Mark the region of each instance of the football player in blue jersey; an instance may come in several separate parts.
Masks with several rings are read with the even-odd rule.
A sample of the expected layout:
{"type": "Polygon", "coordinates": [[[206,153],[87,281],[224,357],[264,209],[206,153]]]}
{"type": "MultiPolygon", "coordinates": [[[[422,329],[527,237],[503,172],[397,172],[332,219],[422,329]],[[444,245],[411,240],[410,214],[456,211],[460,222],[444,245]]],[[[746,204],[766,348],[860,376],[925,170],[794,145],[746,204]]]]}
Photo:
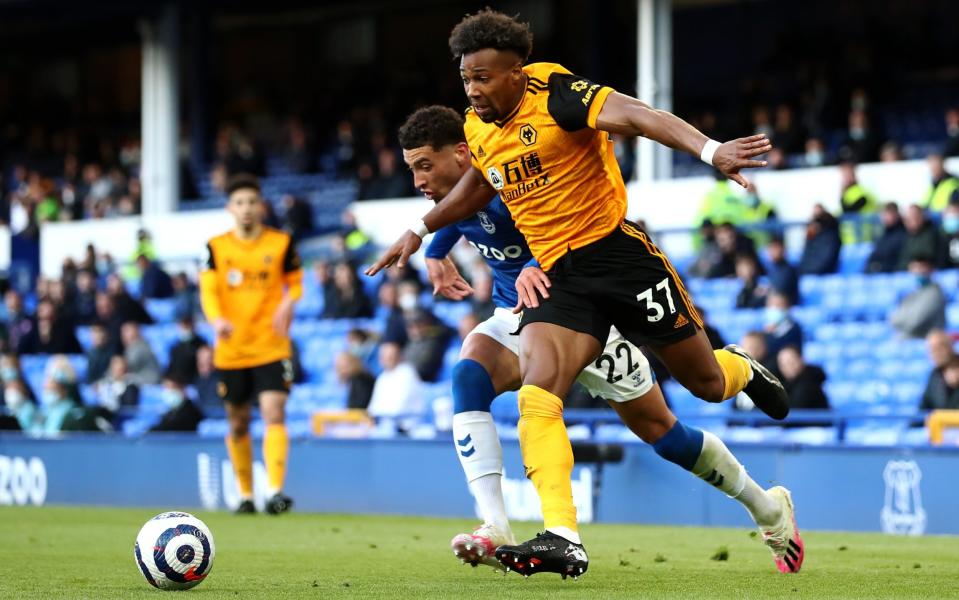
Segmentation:
{"type": "MultiPolygon", "coordinates": [[[[497,196],[478,214],[436,232],[426,252],[427,270],[436,294],[459,301],[473,292],[447,255],[462,236],[483,255],[493,274],[494,315],[480,324],[465,338],[458,363],[453,368],[454,446],[484,521],[474,532],[455,535],[451,544],[455,555],[465,563],[503,568],[494,556],[497,546],[514,543],[502,492],[503,453],[489,408],[496,395],[521,387],[518,328],[520,307],[537,305],[539,297],[549,299],[549,279],[539,267],[505,205],[497,196]]],[[[601,354],[577,378],[592,395],[607,400],[626,425],[665,459],[675,463],[742,503],[761,529],[780,520],[784,508],[777,494],[762,489],[747,473],[745,469],[716,435],[680,423],[669,409],[643,353],[613,328],[601,354]]],[[[398,131],[404,159],[412,173],[415,187],[431,200],[439,203],[471,166],[471,153],[463,131],[463,117],[451,108],[430,105],[413,113],[398,131]]],[[[522,573],[535,572],[536,565],[517,565],[522,573]]]]}

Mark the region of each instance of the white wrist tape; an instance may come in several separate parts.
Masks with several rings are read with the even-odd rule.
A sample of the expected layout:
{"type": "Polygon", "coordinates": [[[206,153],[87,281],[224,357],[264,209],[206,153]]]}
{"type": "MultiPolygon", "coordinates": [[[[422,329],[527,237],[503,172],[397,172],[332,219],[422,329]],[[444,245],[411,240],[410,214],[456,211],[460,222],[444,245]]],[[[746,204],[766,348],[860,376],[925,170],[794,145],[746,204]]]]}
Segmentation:
{"type": "Polygon", "coordinates": [[[410,227],[410,230],[415,234],[422,239],[431,232],[429,230],[422,219],[420,220],[410,227]]]}
{"type": "Polygon", "coordinates": [[[713,158],[716,151],[720,146],[720,142],[710,139],[705,144],[701,152],[700,157],[702,161],[711,166],[713,166],[713,158]]]}

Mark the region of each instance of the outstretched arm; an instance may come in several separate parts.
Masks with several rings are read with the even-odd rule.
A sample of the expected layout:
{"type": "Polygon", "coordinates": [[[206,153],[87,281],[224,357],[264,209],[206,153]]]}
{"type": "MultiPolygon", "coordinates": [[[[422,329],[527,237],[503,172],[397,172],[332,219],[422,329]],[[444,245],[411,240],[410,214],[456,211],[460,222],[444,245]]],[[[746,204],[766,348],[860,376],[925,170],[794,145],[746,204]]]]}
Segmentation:
{"type": "Polygon", "coordinates": [[[396,262],[399,267],[404,267],[409,257],[420,248],[423,236],[429,233],[462,220],[474,214],[488,204],[496,193],[477,169],[473,168],[464,174],[446,197],[432,208],[422,219],[422,224],[414,227],[419,231],[408,230],[366,271],[366,275],[372,275],[396,262]]]}
{"type": "MultiPolygon", "coordinates": [[[[694,127],[672,113],[653,108],[639,100],[619,93],[614,92],[609,94],[596,119],[595,129],[628,136],[642,136],[667,146],[705,159],[703,152],[710,139],[694,127]]],[[[738,172],[744,168],[765,167],[767,162],[752,159],[770,151],[773,147],[764,133],[752,136],[733,140],[718,145],[712,153],[710,162],[725,175],[745,188],[749,182],[738,172]]]]}

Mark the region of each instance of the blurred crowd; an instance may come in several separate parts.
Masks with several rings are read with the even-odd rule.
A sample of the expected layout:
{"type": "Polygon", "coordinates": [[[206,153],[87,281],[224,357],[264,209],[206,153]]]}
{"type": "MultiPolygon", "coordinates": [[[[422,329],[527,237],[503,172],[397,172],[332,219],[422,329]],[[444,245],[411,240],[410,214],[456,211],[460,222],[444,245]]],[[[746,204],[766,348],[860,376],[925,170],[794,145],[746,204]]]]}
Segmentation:
{"type": "MultiPolygon", "coordinates": [[[[272,128],[221,124],[213,140],[211,161],[205,163],[189,158],[186,144],[182,144],[180,174],[182,199],[194,199],[203,194],[221,195],[228,175],[244,172],[260,176],[323,173],[334,179],[356,182],[357,200],[415,196],[393,136],[396,127],[376,107],[356,112],[334,123],[314,124],[297,117],[271,119],[272,128]]],[[[10,225],[14,233],[34,232],[41,222],[100,218],[139,214],[142,186],[139,179],[140,143],[136,136],[113,138],[81,137],[74,131],[47,131],[38,129],[5,136],[0,171],[0,221],[10,225]]],[[[791,104],[758,107],[753,111],[752,132],[769,134],[775,146],[767,157],[773,169],[902,160],[901,142],[885,137],[865,91],[857,88],[849,98],[848,128],[840,135],[827,136],[821,121],[810,111],[799,115],[791,104]]],[[[941,136],[931,141],[943,156],[959,156],[959,107],[945,111],[941,136]]],[[[634,169],[634,141],[615,135],[615,153],[626,181],[632,178],[634,169]]],[[[747,131],[723,131],[714,114],[707,112],[693,118],[692,123],[716,139],[740,136],[747,131]]]]}

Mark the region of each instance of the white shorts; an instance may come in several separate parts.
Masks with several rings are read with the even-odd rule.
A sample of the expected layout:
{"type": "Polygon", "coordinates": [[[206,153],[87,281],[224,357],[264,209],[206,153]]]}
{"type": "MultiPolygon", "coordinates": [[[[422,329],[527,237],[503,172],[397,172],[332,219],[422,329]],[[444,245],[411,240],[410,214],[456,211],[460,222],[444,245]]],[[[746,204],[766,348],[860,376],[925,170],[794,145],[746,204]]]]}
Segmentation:
{"type": "MultiPolygon", "coordinates": [[[[615,328],[611,328],[603,353],[581,373],[577,379],[593,396],[603,398],[609,401],[624,402],[640,397],[651,390],[655,382],[648,360],[638,347],[626,340],[615,328]]],[[[490,318],[476,326],[469,335],[482,334],[491,338],[519,357],[519,335],[513,335],[519,325],[520,316],[507,309],[498,307],[490,318]]]]}

